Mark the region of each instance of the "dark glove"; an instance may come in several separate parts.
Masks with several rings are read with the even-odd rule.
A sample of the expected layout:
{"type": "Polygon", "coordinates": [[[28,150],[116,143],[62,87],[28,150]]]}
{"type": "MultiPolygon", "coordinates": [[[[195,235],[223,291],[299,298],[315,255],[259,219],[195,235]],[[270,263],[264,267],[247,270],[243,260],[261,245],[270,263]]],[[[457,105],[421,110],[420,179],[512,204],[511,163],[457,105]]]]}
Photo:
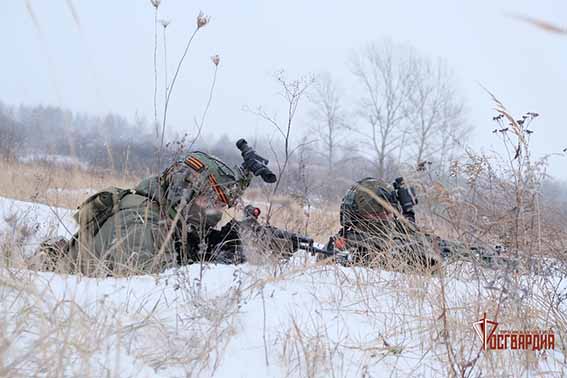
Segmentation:
{"type": "Polygon", "coordinates": [[[242,263],[244,259],[242,252],[242,245],[237,221],[232,220],[221,228],[220,230],[212,229],[207,236],[207,252],[214,261],[225,263],[242,263]]]}

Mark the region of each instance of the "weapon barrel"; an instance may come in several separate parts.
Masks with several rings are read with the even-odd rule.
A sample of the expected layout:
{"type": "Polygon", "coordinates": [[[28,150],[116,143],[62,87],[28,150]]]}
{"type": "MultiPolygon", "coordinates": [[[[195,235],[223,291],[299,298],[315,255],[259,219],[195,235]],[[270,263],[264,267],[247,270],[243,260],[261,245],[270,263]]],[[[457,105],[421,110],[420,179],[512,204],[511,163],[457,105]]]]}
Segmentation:
{"type": "Polygon", "coordinates": [[[277,238],[290,240],[296,243],[301,244],[311,244],[313,243],[313,239],[306,236],[301,235],[293,233],[283,230],[270,226],[273,236],[277,238]]]}
{"type": "Polygon", "coordinates": [[[332,250],[329,250],[317,247],[313,245],[310,245],[305,248],[308,252],[321,254],[329,256],[332,256],[336,255],[336,252],[332,250]]]}
{"type": "Polygon", "coordinates": [[[312,244],[302,248],[309,252],[313,255],[317,254],[325,256],[325,257],[334,258],[336,262],[342,265],[347,265],[349,260],[348,257],[348,253],[344,252],[338,251],[334,249],[319,248],[312,244]]]}

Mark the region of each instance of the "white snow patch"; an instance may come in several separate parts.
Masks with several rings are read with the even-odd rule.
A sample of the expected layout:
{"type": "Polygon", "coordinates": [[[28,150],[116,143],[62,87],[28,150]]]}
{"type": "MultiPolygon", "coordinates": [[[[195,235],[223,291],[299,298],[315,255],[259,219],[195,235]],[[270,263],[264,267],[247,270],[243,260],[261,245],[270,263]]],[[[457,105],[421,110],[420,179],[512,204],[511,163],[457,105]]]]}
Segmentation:
{"type": "Polygon", "coordinates": [[[23,247],[27,254],[33,252],[42,241],[50,237],[63,236],[67,238],[71,236],[76,230],[77,226],[72,217],[74,210],[52,207],[47,205],[20,201],[0,197],[0,240],[11,239],[13,243],[23,247]]]}

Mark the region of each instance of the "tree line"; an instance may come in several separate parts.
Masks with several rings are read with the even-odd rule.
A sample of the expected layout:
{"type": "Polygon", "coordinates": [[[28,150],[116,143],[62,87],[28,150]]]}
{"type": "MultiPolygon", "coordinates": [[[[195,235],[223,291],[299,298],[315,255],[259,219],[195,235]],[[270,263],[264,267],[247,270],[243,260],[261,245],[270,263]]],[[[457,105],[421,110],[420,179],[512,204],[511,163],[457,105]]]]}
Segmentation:
{"type": "MultiPolygon", "coordinates": [[[[441,176],[448,172],[450,162],[458,157],[471,127],[467,120],[465,103],[457,88],[454,76],[445,62],[424,56],[412,47],[385,40],[370,44],[352,54],[348,63],[351,74],[349,83],[339,83],[331,74],[325,73],[296,80],[290,80],[277,76],[283,94],[285,110],[290,117],[280,123],[259,108],[251,112],[275,127],[273,135],[248,135],[249,142],[271,161],[282,177],[281,191],[292,192],[308,188],[325,196],[337,196],[354,180],[367,176],[377,176],[388,180],[408,169],[431,169],[441,176]],[[296,125],[295,114],[300,109],[303,117],[301,126],[296,125]],[[329,191],[329,182],[335,183],[329,191]]],[[[53,155],[70,156],[95,168],[143,175],[155,170],[159,127],[137,115],[132,122],[117,114],[99,116],[76,113],[53,106],[10,106],[0,103],[0,152],[4,158],[14,159],[32,155],[42,156],[53,155]]],[[[207,124],[199,138],[186,134],[170,139],[165,152],[164,165],[193,148],[206,150],[233,164],[239,164],[241,160],[232,140],[226,135],[214,135],[207,124]]]]}

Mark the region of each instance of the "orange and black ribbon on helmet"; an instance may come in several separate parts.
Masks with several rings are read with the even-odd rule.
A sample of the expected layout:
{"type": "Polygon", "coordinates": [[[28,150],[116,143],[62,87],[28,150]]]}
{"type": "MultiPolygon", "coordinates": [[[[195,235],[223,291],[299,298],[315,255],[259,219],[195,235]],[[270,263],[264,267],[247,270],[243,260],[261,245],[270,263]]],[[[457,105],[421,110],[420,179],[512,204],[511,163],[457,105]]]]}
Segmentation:
{"type": "Polygon", "coordinates": [[[185,163],[198,172],[201,172],[205,167],[205,166],[200,160],[195,157],[191,156],[189,156],[185,159],[185,163]]]}
{"type": "MultiPolygon", "coordinates": [[[[229,200],[227,196],[220,185],[214,175],[209,175],[209,182],[221,202],[229,206],[229,200]]],[[[185,163],[196,171],[200,173],[205,169],[205,165],[197,158],[193,156],[189,156],[185,159],[185,163]]]]}
{"type": "Polygon", "coordinates": [[[209,182],[211,186],[216,193],[220,200],[222,202],[227,205],[229,205],[229,201],[228,198],[221,187],[216,179],[213,175],[209,175],[209,182]]]}

